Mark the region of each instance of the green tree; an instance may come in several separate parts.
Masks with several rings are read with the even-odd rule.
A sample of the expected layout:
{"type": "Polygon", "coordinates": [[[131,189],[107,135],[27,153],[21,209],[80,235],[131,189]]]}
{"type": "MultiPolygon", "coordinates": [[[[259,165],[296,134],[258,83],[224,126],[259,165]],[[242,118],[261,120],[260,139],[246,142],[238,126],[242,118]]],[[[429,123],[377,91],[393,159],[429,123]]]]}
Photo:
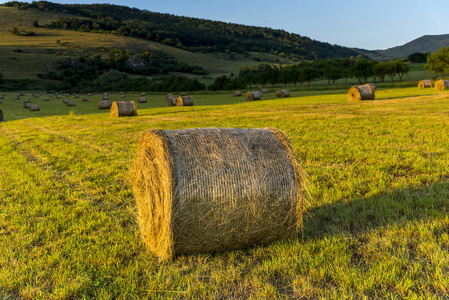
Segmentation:
{"type": "Polygon", "coordinates": [[[437,52],[431,53],[431,54],[427,56],[427,61],[425,67],[426,70],[434,72],[436,76],[434,77],[437,77],[441,75],[444,80],[445,74],[446,73],[447,73],[449,69],[449,47],[441,47],[437,52]]]}

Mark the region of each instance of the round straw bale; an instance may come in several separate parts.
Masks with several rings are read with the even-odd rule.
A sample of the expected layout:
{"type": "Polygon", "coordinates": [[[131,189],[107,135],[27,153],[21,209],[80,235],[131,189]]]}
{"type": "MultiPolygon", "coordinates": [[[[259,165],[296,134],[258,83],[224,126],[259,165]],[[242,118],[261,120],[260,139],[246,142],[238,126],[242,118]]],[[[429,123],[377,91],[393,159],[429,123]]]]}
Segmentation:
{"type": "Polygon", "coordinates": [[[23,106],[23,108],[28,109],[30,108],[30,103],[24,103],[23,106]]]}
{"type": "Polygon", "coordinates": [[[103,100],[109,100],[109,98],[108,93],[104,93],[103,96],[103,100]]]}
{"type": "Polygon", "coordinates": [[[58,94],[58,95],[56,96],[59,100],[62,96],[58,94]]]}
{"type": "Polygon", "coordinates": [[[0,110],[0,122],[4,121],[4,115],[1,109],[0,110]]]}
{"type": "Polygon", "coordinates": [[[420,80],[418,84],[418,88],[429,88],[433,87],[432,81],[430,80],[420,80]]]}
{"type": "Polygon", "coordinates": [[[133,167],[133,188],[138,210],[138,221],[142,237],[149,250],[162,260],[170,260],[174,255],[198,252],[209,252],[233,249],[268,243],[286,238],[295,238],[301,227],[304,205],[303,192],[306,187],[304,174],[286,135],[276,129],[199,128],[178,130],[150,130],[142,133],[137,155],[133,167]]]}
{"type": "Polygon", "coordinates": [[[146,96],[146,94],[147,93],[143,92],[139,94],[142,96],[146,96]]]}
{"type": "Polygon", "coordinates": [[[121,99],[122,98],[125,98],[126,97],[125,94],[120,94],[121,99]]]}
{"type": "Polygon", "coordinates": [[[369,85],[364,85],[360,86],[354,86],[349,89],[348,93],[348,97],[350,101],[370,100],[374,100],[375,98],[375,91],[373,87],[369,85]]]}
{"type": "Polygon", "coordinates": [[[436,80],[435,86],[435,90],[444,90],[449,88],[449,80],[438,80],[437,82],[436,80]]]}
{"type": "Polygon", "coordinates": [[[30,103],[30,100],[26,98],[25,100],[24,98],[24,103],[30,103]]]}
{"type": "Polygon", "coordinates": [[[136,116],[137,116],[137,109],[136,105],[134,101],[114,101],[111,106],[111,110],[110,113],[111,117],[136,116]]]}
{"type": "Polygon", "coordinates": [[[79,95],[75,93],[74,96],[75,98],[79,98],[79,95]]]}
{"type": "Polygon", "coordinates": [[[83,97],[82,100],[84,102],[88,102],[89,100],[89,98],[87,97],[83,97]]]}
{"type": "Polygon", "coordinates": [[[76,106],[76,102],[73,100],[68,100],[66,104],[68,107],[75,106],[76,106]]]}
{"type": "Polygon", "coordinates": [[[110,109],[112,105],[112,102],[109,100],[105,100],[97,102],[97,108],[100,110],[106,109],[110,109]]]}
{"type": "Polygon", "coordinates": [[[181,96],[176,99],[176,106],[193,106],[194,104],[194,102],[193,97],[189,96],[181,96]]]}
{"type": "Polygon", "coordinates": [[[234,91],[232,95],[233,97],[237,97],[242,95],[241,91],[234,91]]]}
{"type": "Polygon", "coordinates": [[[290,94],[289,90],[283,89],[282,90],[278,90],[275,92],[275,96],[278,98],[289,97],[290,95],[290,94]]]}
{"type": "Polygon", "coordinates": [[[40,111],[40,108],[38,104],[30,104],[29,106],[29,110],[32,111],[40,111]]]}
{"type": "Polygon", "coordinates": [[[261,100],[261,96],[259,92],[257,91],[249,91],[245,93],[245,101],[261,100]]]}
{"type": "Polygon", "coordinates": [[[146,97],[140,97],[138,102],[141,103],[147,103],[147,101],[146,97]]]}
{"type": "Polygon", "coordinates": [[[168,105],[169,106],[176,106],[176,99],[178,99],[174,96],[173,96],[169,98],[166,98],[168,105]]]}
{"type": "Polygon", "coordinates": [[[268,89],[266,88],[262,88],[260,91],[264,94],[268,93],[268,89]]]}
{"type": "Polygon", "coordinates": [[[367,83],[364,85],[366,85],[370,86],[374,88],[374,90],[375,92],[377,88],[375,84],[373,83],[367,83]]]}
{"type": "Polygon", "coordinates": [[[50,100],[49,97],[44,97],[44,101],[49,101],[50,100]]]}
{"type": "Polygon", "coordinates": [[[62,102],[62,103],[67,105],[67,103],[71,100],[67,99],[64,99],[62,102]]]}

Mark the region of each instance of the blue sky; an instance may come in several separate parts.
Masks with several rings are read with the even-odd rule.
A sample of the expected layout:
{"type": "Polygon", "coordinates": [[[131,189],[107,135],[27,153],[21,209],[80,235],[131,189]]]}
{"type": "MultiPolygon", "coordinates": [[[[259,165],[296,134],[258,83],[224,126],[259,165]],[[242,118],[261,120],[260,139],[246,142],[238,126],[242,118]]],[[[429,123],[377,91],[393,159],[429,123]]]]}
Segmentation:
{"type": "Polygon", "coordinates": [[[281,29],[317,40],[349,47],[357,47],[371,50],[388,48],[402,45],[423,35],[430,34],[449,34],[449,18],[446,14],[449,10],[449,1],[433,0],[427,1],[419,0],[373,0],[369,1],[355,0],[260,0],[167,0],[149,1],[141,0],[127,1],[75,0],[67,1],[59,0],[51,2],[68,4],[81,3],[87,4],[100,3],[106,3],[129,6],[156,12],[168,13],[176,15],[201,18],[248,25],[268,27],[275,29],[281,29]]]}

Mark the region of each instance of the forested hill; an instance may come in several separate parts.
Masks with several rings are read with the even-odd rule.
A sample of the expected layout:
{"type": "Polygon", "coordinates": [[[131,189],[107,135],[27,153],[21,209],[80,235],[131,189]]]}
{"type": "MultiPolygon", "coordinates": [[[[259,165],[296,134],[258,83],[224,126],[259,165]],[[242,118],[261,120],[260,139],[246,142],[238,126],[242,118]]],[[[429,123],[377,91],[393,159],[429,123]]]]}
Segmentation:
{"type": "Polygon", "coordinates": [[[421,37],[407,43],[401,46],[391,48],[384,50],[378,50],[377,52],[381,54],[386,56],[399,57],[407,57],[408,55],[416,52],[425,53],[437,52],[440,47],[449,47],[449,34],[445,34],[441,35],[425,35],[421,37]]]}
{"type": "Polygon", "coordinates": [[[47,27],[90,32],[111,33],[143,38],[195,52],[212,52],[245,53],[250,51],[276,54],[290,59],[308,60],[318,58],[332,58],[336,57],[345,58],[359,55],[356,51],[348,48],[318,41],[282,30],[277,30],[263,27],[249,26],[195,18],[177,16],[152,12],[129,7],[105,4],[81,5],[66,5],[43,1],[29,3],[13,1],[2,5],[22,9],[35,8],[43,10],[68,13],[84,18],[64,18],[49,24],[38,24],[47,27]]]}

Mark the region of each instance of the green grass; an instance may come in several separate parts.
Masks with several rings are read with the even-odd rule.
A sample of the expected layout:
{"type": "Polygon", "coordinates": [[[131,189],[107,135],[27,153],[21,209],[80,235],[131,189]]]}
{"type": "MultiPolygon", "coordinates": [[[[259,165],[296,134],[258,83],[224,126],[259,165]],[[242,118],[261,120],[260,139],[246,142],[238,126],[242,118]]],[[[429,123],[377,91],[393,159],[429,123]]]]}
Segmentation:
{"type": "Polygon", "coordinates": [[[148,95],[149,103],[138,106],[140,116],[131,118],[110,118],[108,113],[96,111],[94,96],[89,103],[78,103],[72,112],[55,99],[43,103],[42,98],[30,100],[41,105],[41,112],[27,112],[9,94],[0,106],[7,121],[0,124],[0,264],[0,296],[7,299],[55,299],[88,298],[109,299],[158,298],[203,299],[226,298],[442,298],[449,293],[449,191],[449,153],[447,149],[449,137],[449,93],[436,93],[433,89],[402,88],[377,90],[375,101],[348,102],[346,91],[293,91],[293,97],[275,101],[269,93],[263,101],[245,102],[228,94],[194,93],[195,107],[165,107],[164,95],[148,95]],[[303,231],[298,238],[265,246],[211,254],[206,253],[181,256],[169,263],[160,263],[145,249],[138,232],[135,204],[128,178],[128,170],[136,150],[140,132],[151,128],[168,129],[203,127],[221,127],[258,128],[272,126],[287,132],[311,184],[311,198],[308,202],[303,231]]]}

